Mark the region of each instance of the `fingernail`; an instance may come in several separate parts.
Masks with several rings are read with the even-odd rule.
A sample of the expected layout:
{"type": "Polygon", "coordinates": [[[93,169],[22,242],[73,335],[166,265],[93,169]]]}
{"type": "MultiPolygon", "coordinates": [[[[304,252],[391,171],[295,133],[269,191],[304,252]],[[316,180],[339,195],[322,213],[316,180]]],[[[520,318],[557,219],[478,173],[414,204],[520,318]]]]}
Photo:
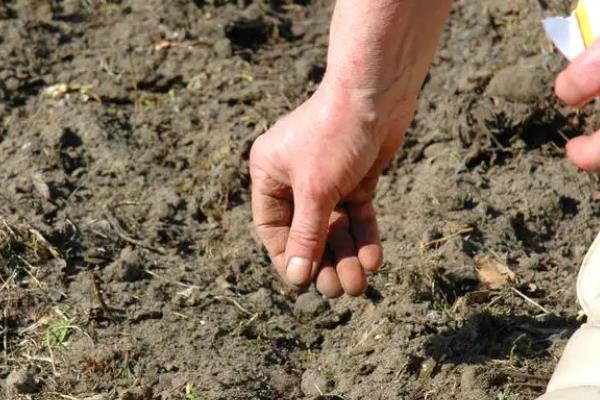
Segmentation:
{"type": "Polygon", "coordinates": [[[286,274],[287,278],[291,284],[300,286],[304,285],[308,283],[310,279],[312,266],[310,260],[300,257],[292,257],[289,261],[287,267],[286,274]]]}

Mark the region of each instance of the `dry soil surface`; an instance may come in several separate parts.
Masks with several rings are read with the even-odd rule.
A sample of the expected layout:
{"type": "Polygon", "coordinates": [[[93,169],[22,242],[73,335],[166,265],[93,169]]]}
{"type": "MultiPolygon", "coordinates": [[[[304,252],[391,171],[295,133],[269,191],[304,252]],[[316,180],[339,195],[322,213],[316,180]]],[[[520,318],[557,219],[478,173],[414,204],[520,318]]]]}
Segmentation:
{"type": "Polygon", "coordinates": [[[300,399],[425,399],[504,400],[531,399],[541,393],[568,338],[579,323],[574,288],[577,269],[600,224],[600,196],[597,177],[577,171],[564,157],[564,139],[600,126],[591,107],[576,111],[562,106],[552,94],[553,76],[565,63],[543,34],[540,22],[544,16],[568,13],[569,0],[456,0],[405,146],[382,178],[376,200],[387,261],[363,297],[326,300],[310,291],[301,295],[288,292],[275,275],[251,227],[247,157],[252,141],[279,117],[304,100],[315,89],[324,71],[331,2],[320,0],[7,0],[0,3],[0,380],[10,398],[103,400],[300,399]],[[512,269],[517,278],[505,288],[489,289],[481,285],[475,267],[492,263],[512,269]]]}

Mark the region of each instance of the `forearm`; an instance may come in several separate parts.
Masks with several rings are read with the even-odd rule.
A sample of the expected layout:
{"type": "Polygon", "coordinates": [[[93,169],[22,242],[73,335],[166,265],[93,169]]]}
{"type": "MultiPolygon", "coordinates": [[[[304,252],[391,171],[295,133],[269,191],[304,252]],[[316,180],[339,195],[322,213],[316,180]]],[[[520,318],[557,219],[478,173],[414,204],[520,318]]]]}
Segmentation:
{"type": "Polygon", "coordinates": [[[335,90],[351,92],[387,105],[381,112],[394,113],[388,104],[398,104],[414,101],[418,94],[429,67],[450,8],[450,0],[338,0],[335,9],[331,25],[327,72],[323,81],[335,90]]]}

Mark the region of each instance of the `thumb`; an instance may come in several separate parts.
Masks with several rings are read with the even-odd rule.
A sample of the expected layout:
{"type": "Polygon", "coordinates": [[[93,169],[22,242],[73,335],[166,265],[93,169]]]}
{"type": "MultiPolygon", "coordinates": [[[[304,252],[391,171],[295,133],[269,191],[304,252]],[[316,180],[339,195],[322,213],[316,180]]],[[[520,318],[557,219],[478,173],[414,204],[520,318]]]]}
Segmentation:
{"type": "Polygon", "coordinates": [[[568,142],[566,148],[568,158],[575,164],[583,170],[590,171],[600,172],[600,132],[597,132],[590,136],[580,136],[573,139],[568,142]]]}
{"type": "Polygon", "coordinates": [[[322,196],[317,196],[304,192],[294,193],[294,211],[286,247],[286,276],[289,282],[297,286],[305,286],[309,284],[319,265],[326,243],[329,218],[335,206],[335,202],[329,200],[322,196]]]}

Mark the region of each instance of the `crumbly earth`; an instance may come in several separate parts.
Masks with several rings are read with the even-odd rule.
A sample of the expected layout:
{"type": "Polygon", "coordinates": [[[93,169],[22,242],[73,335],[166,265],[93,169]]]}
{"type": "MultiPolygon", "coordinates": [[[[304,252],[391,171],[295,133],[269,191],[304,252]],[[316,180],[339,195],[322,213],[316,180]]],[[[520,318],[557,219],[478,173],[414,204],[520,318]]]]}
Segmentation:
{"type": "Polygon", "coordinates": [[[567,13],[569,0],[456,0],[406,144],[382,178],[376,201],[387,260],[363,297],[324,300],[315,293],[291,294],[276,277],[251,227],[247,157],[253,139],[313,92],[324,71],[331,2],[323,0],[6,0],[0,4],[0,384],[9,398],[54,399],[410,399],[525,400],[540,395],[569,336],[580,322],[574,289],[577,268],[600,226],[598,177],[578,171],[564,157],[564,139],[600,126],[592,106],[578,111],[563,107],[552,94],[553,75],[565,64],[542,33],[542,17],[567,13]],[[488,290],[479,283],[474,259],[494,257],[513,271],[518,279],[510,288],[488,290]]]}

